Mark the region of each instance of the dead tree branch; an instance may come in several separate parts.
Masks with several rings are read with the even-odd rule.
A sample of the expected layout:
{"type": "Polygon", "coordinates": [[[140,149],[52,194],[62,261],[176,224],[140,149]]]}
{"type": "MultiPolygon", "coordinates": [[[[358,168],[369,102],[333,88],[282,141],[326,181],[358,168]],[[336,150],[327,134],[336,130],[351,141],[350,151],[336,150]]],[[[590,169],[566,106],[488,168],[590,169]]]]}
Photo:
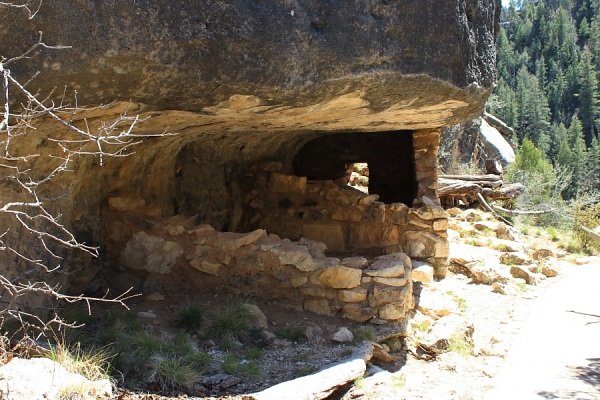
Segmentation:
{"type": "MultiPolygon", "coordinates": [[[[10,65],[29,60],[41,50],[54,50],[68,48],[64,46],[54,46],[46,44],[40,31],[37,42],[20,55],[11,58],[0,56],[0,83],[2,87],[0,121],[0,188],[3,192],[0,202],[0,256],[5,268],[0,273],[0,327],[8,318],[20,321],[23,327],[33,327],[41,336],[51,325],[68,326],[54,311],[58,302],[68,303],[85,302],[90,310],[91,302],[108,302],[127,307],[125,301],[134,296],[130,290],[111,298],[108,292],[99,297],[80,295],[73,296],[62,293],[62,288],[49,283],[49,274],[66,273],[64,263],[64,251],[78,250],[95,257],[98,253],[98,247],[78,241],[61,215],[51,203],[62,197],[54,195],[52,199],[43,197],[42,188],[51,183],[60,175],[74,173],[76,164],[85,156],[97,157],[101,168],[108,159],[133,155],[133,148],[145,138],[169,136],[168,132],[137,134],[137,127],[148,119],[137,115],[129,115],[127,109],[111,121],[90,124],[84,116],[86,110],[79,107],[76,95],[73,108],[66,102],[66,91],[56,100],[56,89],[44,97],[26,88],[28,82],[23,84],[11,74],[10,65]],[[53,305],[45,310],[55,314],[49,321],[44,319],[23,300],[31,296],[43,296],[53,305]],[[37,129],[42,118],[51,119],[65,130],[55,136],[37,129]],[[43,151],[25,153],[23,143],[35,142],[45,142],[43,151]],[[22,99],[22,104],[16,106],[15,95],[22,99]],[[41,160],[45,166],[41,169],[41,160]]],[[[32,19],[41,8],[42,0],[17,3],[0,1],[0,7],[24,8],[32,19]]]]}

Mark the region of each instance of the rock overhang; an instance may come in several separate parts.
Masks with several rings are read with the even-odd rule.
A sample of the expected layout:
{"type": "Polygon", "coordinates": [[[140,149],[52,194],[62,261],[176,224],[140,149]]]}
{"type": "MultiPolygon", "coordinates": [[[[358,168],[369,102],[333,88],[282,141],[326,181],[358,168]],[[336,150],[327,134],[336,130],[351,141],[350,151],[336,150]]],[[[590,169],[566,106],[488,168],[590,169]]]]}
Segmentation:
{"type": "MultiPolygon", "coordinates": [[[[430,0],[343,2],[304,0],[278,2],[234,0],[228,2],[197,0],[182,2],[164,2],[157,0],[130,2],[87,0],[73,3],[57,0],[44,3],[35,19],[24,21],[18,10],[4,10],[0,15],[1,38],[14,57],[37,41],[37,31],[43,30],[46,43],[72,46],[63,50],[43,50],[41,67],[34,61],[23,60],[12,65],[13,75],[25,81],[39,69],[40,77],[29,83],[28,89],[44,93],[63,84],[78,91],[78,105],[91,106],[110,103],[107,107],[85,111],[75,118],[85,118],[92,125],[124,113],[150,118],[136,127],[138,135],[173,132],[177,135],[145,139],[129,158],[112,160],[101,169],[94,158],[83,159],[76,165],[77,174],[55,178],[50,195],[61,196],[67,186],[71,195],[57,206],[76,235],[99,245],[106,243],[99,210],[109,196],[121,193],[137,195],[156,206],[161,216],[176,215],[172,195],[177,192],[178,159],[187,148],[199,155],[182,166],[198,172],[191,184],[203,187],[196,193],[200,206],[208,208],[218,222],[228,219],[218,213],[231,207],[235,196],[230,187],[236,176],[260,160],[281,161],[289,174],[294,156],[305,143],[324,134],[352,132],[426,131],[420,148],[429,154],[418,179],[424,191],[436,198],[435,158],[439,141],[435,128],[464,121],[479,115],[494,83],[494,42],[500,10],[500,1],[451,0],[442,2],[430,0]]],[[[23,154],[31,154],[48,145],[42,140],[23,144],[23,154]]],[[[46,125],[48,135],[65,130],[46,125]]],[[[40,159],[35,168],[52,168],[40,159]]]]}
{"type": "MultiPolygon", "coordinates": [[[[78,90],[78,103],[84,105],[105,104],[116,100],[142,103],[155,110],[177,110],[210,115],[215,109],[233,114],[249,110],[246,103],[240,111],[234,103],[244,96],[250,96],[255,104],[253,112],[284,111],[340,102],[353,95],[365,102],[356,104],[365,114],[378,114],[379,120],[352,121],[369,130],[389,130],[389,126],[377,128],[380,121],[407,124],[410,115],[419,128],[456,124],[479,114],[495,80],[494,43],[499,15],[499,1],[454,0],[445,2],[406,0],[399,2],[380,1],[339,3],[309,0],[277,2],[232,0],[228,2],[197,0],[182,2],[145,1],[124,3],[111,0],[63,4],[59,1],[44,3],[35,18],[25,21],[20,10],[2,10],[3,39],[12,56],[19,54],[35,42],[38,31],[44,31],[44,40],[49,44],[69,45],[69,49],[43,51],[43,66],[23,61],[13,66],[15,74],[25,79],[40,69],[43,79],[34,80],[30,86],[47,90],[59,84],[78,90]]],[[[325,130],[336,130],[336,125],[321,127],[325,130]]]]}

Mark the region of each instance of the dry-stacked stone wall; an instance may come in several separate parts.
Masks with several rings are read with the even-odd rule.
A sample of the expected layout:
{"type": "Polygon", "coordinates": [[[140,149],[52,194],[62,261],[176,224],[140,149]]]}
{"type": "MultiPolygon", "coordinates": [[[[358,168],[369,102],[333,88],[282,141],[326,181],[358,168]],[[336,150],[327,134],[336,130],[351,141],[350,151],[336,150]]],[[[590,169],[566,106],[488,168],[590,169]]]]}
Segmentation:
{"type": "Polygon", "coordinates": [[[425,130],[414,132],[415,154],[415,167],[418,185],[418,197],[413,204],[418,205],[412,208],[402,203],[385,204],[378,201],[378,195],[365,193],[333,181],[309,181],[304,177],[283,174],[281,163],[269,162],[256,165],[250,168],[241,183],[245,197],[238,198],[240,210],[245,206],[241,224],[247,230],[261,228],[285,238],[297,240],[303,237],[324,243],[328,251],[333,253],[390,254],[402,252],[413,258],[429,262],[434,265],[438,278],[445,275],[449,250],[447,238],[448,216],[440,206],[437,194],[437,155],[439,140],[439,130],[425,130]]]}
{"type": "Polygon", "coordinates": [[[401,252],[380,256],[370,260],[360,256],[343,258],[327,257],[324,244],[304,238],[293,242],[260,229],[247,233],[218,232],[208,225],[191,226],[189,220],[178,216],[167,219],[148,217],[147,207],[119,209],[120,205],[135,202],[122,198],[113,198],[104,212],[111,259],[116,270],[112,278],[118,281],[118,275],[136,273],[144,275],[147,280],[160,281],[167,287],[170,281],[174,290],[181,287],[179,281],[182,277],[190,288],[211,286],[221,287],[234,293],[269,299],[280,299],[309,311],[324,315],[339,315],[355,321],[382,324],[402,321],[413,305],[411,272],[412,266],[410,258],[401,252]]]}

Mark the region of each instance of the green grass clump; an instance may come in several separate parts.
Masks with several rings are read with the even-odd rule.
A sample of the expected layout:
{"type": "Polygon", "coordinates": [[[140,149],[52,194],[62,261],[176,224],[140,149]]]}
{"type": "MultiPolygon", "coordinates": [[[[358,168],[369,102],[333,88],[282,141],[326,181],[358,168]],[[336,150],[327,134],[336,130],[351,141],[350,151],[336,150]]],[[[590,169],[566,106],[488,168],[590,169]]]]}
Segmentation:
{"type": "Polygon", "coordinates": [[[549,236],[551,241],[556,242],[560,240],[558,231],[554,228],[554,227],[550,226],[546,228],[546,231],[549,236]]]}
{"type": "Polygon", "coordinates": [[[226,339],[236,339],[244,343],[250,343],[256,336],[257,330],[255,327],[255,320],[253,316],[245,306],[245,302],[236,302],[234,304],[216,309],[211,314],[209,318],[209,322],[204,332],[207,337],[220,342],[226,339]]]}
{"type": "Polygon", "coordinates": [[[96,332],[95,341],[102,345],[110,345],[116,343],[129,336],[138,333],[142,328],[140,323],[136,316],[130,313],[128,314],[108,314],[109,319],[103,320],[103,323],[99,324],[98,329],[96,332]]]}
{"type": "Polygon", "coordinates": [[[63,366],[67,371],[81,375],[92,381],[109,378],[110,360],[112,356],[106,348],[99,349],[83,350],[79,343],[69,347],[63,342],[50,346],[50,351],[47,357],[63,366]]]}
{"type": "Polygon", "coordinates": [[[194,368],[182,358],[168,354],[156,354],[151,357],[149,361],[148,366],[152,372],[154,383],[158,385],[162,389],[185,389],[190,387],[201,378],[201,373],[194,368]]]}
{"type": "Polygon", "coordinates": [[[450,337],[448,341],[448,345],[447,346],[446,351],[456,353],[466,358],[470,356],[471,352],[472,346],[469,342],[463,335],[455,334],[450,337]]]}
{"type": "Polygon", "coordinates": [[[188,331],[195,331],[199,329],[202,325],[204,316],[204,312],[202,306],[196,303],[188,303],[183,306],[177,311],[175,323],[179,328],[184,329],[188,331]]]}
{"type": "Polygon", "coordinates": [[[251,360],[255,360],[260,358],[264,355],[262,354],[264,353],[262,349],[256,346],[247,346],[243,351],[244,357],[251,360]]]}
{"type": "Polygon", "coordinates": [[[239,365],[239,361],[235,354],[233,353],[227,353],[221,365],[221,369],[226,373],[232,375],[234,375],[238,373],[239,365]]]}
{"type": "Polygon", "coordinates": [[[509,252],[509,249],[507,245],[502,243],[498,243],[494,245],[493,244],[492,248],[501,252],[509,252]]]}
{"type": "Polygon", "coordinates": [[[241,362],[239,366],[239,370],[242,375],[248,378],[256,378],[260,376],[261,376],[262,372],[260,367],[257,363],[253,361],[248,361],[250,362],[241,362]]]}
{"type": "Polygon", "coordinates": [[[290,326],[286,325],[287,326],[281,326],[276,328],[274,332],[278,337],[291,341],[295,342],[299,342],[305,338],[304,331],[301,327],[294,326],[290,326]]]}
{"type": "Polygon", "coordinates": [[[398,388],[404,387],[406,384],[406,376],[403,374],[394,373],[392,376],[392,386],[398,388]]]}
{"type": "Polygon", "coordinates": [[[353,350],[349,348],[342,350],[339,354],[340,357],[342,358],[346,358],[352,355],[353,354],[353,350]]]}
{"type": "Polygon", "coordinates": [[[446,294],[452,296],[454,301],[456,302],[458,309],[462,312],[466,312],[468,308],[467,304],[466,299],[463,298],[455,294],[452,290],[448,290],[447,292],[446,290],[446,294]]]}
{"type": "Polygon", "coordinates": [[[430,330],[431,326],[431,323],[427,321],[423,320],[425,321],[421,321],[418,323],[413,325],[418,331],[426,333],[430,330]]]}
{"type": "Polygon", "coordinates": [[[374,328],[370,327],[363,327],[351,330],[355,342],[370,341],[375,341],[377,336],[374,328]]]}

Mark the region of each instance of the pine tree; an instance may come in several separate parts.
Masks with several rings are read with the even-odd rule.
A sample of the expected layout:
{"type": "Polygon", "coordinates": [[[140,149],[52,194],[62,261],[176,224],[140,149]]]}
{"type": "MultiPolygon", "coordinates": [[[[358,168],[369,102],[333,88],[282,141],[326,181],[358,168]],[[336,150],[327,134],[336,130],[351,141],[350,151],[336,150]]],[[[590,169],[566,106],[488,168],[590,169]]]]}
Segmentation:
{"type": "Polygon", "coordinates": [[[588,156],[585,143],[582,125],[578,118],[574,117],[568,130],[567,136],[566,140],[562,140],[559,146],[557,164],[568,168],[572,173],[572,179],[564,194],[566,198],[573,198],[580,194],[583,188],[584,178],[586,174],[586,165],[588,161],[588,156]]]}
{"type": "Polygon", "coordinates": [[[487,105],[488,112],[496,116],[510,126],[513,127],[517,126],[518,122],[518,114],[516,97],[515,93],[505,81],[505,80],[501,78],[495,91],[488,102],[487,105]]]}
{"type": "Polygon", "coordinates": [[[550,115],[547,98],[539,86],[538,80],[523,67],[519,71],[517,77],[518,126],[520,135],[519,138],[521,141],[525,138],[529,139],[545,154],[549,148],[549,137],[550,115]]]}
{"type": "Polygon", "coordinates": [[[581,121],[585,135],[586,143],[591,146],[592,137],[595,137],[596,119],[599,114],[598,83],[595,71],[592,63],[592,59],[591,55],[588,51],[584,51],[579,66],[579,80],[581,87],[579,93],[579,117],[581,121]]]}
{"type": "Polygon", "coordinates": [[[555,122],[564,123],[568,120],[566,118],[567,111],[565,99],[565,95],[567,83],[562,70],[555,61],[551,61],[549,71],[549,82],[547,88],[549,106],[551,110],[552,118],[555,122]]]}
{"type": "Polygon", "coordinates": [[[497,68],[499,80],[503,79],[507,82],[509,82],[513,85],[515,84],[517,68],[516,67],[516,58],[513,46],[507,36],[505,29],[501,28],[497,40],[497,68]]]}
{"type": "Polygon", "coordinates": [[[589,150],[588,158],[587,179],[590,185],[590,189],[600,191],[600,140],[598,139],[598,135],[594,135],[589,150]]]}
{"type": "Polygon", "coordinates": [[[566,128],[562,122],[558,124],[553,124],[550,129],[550,143],[551,141],[550,149],[548,153],[548,159],[552,161],[555,165],[561,156],[564,157],[564,155],[558,155],[565,152],[563,151],[571,149],[568,143],[568,132],[566,128]]]}

